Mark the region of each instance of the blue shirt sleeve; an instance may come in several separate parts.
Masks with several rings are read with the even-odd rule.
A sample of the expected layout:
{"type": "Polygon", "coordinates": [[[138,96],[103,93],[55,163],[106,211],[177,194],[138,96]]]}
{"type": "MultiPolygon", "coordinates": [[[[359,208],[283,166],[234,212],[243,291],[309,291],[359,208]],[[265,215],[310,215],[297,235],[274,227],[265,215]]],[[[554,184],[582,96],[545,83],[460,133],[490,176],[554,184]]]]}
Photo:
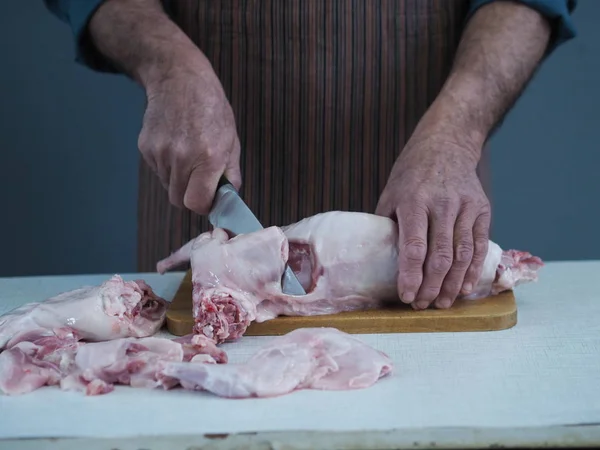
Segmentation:
{"type": "Polygon", "coordinates": [[[116,68],[111,65],[95,48],[92,43],[87,32],[87,27],[92,16],[100,6],[104,0],[44,0],[46,7],[59,19],[63,22],[69,25],[75,42],[75,61],[92,69],[98,71],[115,73],[119,72],[116,68]]]}
{"type": "MultiPolygon", "coordinates": [[[[577,6],[578,0],[516,0],[521,3],[537,11],[544,16],[550,21],[552,28],[552,32],[549,47],[546,54],[548,55],[559,46],[569,40],[575,37],[577,34],[571,15],[577,6]]],[[[498,0],[470,0],[470,5],[466,20],[470,19],[477,9],[484,5],[498,0]]]]}

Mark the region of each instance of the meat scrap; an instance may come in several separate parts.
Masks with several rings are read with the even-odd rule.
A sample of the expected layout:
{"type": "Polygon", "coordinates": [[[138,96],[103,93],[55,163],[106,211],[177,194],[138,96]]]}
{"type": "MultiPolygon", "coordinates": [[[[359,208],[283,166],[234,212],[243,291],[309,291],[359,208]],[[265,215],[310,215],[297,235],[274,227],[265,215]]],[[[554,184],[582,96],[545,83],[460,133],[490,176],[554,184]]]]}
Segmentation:
{"type": "Polygon", "coordinates": [[[267,345],[260,349],[246,362],[242,364],[208,365],[202,364],[167,363],[161,372],[164,376],[177,379],[184,388],[208,391],[218,396],[231,398],[268,397],[278,396],[302,389],[341,390],[360,389],[369,387],[385,376],[392,372],[393,364],[387,355],[370,347],[358,339],[333,328],[302,328],[273,339],[267,345]]]}
{"type": "MultiPolygon", "coordinates": [[[[186,261],[191,261],[192,270],[194,331],[220,342],[235,340],[242,336],[252,321],[263,322],[281,315],[294,316],[319,315],[376,308],[387,302],[397,302],[398,246],[398,227],[391,219],[366,213],[333,211],[316,215],[285,227],[270,227],[256,232],[230,238],[225,230],[217,229],[202,234],[168,257],[158,262],[157,271],[162,273],[186,261]],[[281,280],[286,264],[290,265],[306,292],[305,296],[293,296],[282,293],[281,280]]],[[[537,280],[537,271],[544,265],[539,258],[527,253],[514,250],[503,251],[498,244],[490,241],[482,273],[472,293],[464,298],[478,299],[514,288],[520,284],[537,280]]]]}
{"type": "Polygon", "coordinates": [[[42,336],[56,336],[56,330],[61,330],[59,334],[71,333],[79,339],[90,341],[103,341],[126,337],[142,337],[151,336],[159,330],[165,320],[168,303],[154,293],[152,289],[143,280],[125,281],[117,274],[98,286],[88,286],[62,293],[41,302],[25,304],[0,317],[0,350],[12,347],[20,342],[36,340],[42,336]]]}
{"type": "Polygon", "coordinates": [[[156,388],[171,389],[179,384],[176,379],[162,375],[161,370],[166,362],[180,362],[220,364],[227,362],[227,355],[204,336],[185,336],[174,340],[153,337],[137,338],[120,338],[103,342],[83,343],[71,335],[57,335],[52,337],[44,336],[32,341],[22,341],[0,354],[0,391],[10,395],[18,395],[31,392],[43,386],[59,385],[61,389],[82,391],[89,395],[97,395],[111,392],[116,384],[142,388],[156,388]]]}

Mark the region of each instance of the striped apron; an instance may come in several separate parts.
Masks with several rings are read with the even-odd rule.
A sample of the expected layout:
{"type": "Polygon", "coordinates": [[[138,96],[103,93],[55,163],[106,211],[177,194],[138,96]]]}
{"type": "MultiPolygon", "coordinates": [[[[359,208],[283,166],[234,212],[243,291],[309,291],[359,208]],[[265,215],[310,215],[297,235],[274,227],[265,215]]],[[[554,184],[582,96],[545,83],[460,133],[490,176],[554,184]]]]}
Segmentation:
{"type": "MultiPolygon", "coordinates": [[[[170,12],[173,19],[208,57],[222,83],[235,114],[242,152],[240,161],[243,179],[241,194],[264,226],[288,224],[320,212],[336,210],[373,212],[394,162],[423,114],[439,92],[449,72],[464,23],[469,0],[174,0],[170,12]]],[[[210,228],[206,218],[171,206],[167,194],[156,176],[141,159],[138,217],[138,271],[154,271],[156,262],[198,234],[210,228]]],[[[478,170],[488,196],[487,160],[483,157],[478,170]]]]}

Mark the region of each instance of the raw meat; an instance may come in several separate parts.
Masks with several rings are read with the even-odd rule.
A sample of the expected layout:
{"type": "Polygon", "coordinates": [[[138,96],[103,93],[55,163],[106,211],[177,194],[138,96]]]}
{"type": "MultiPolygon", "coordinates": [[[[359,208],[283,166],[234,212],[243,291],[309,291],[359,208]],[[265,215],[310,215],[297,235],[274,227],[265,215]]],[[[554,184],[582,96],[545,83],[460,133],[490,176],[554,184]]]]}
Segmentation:
{"type": "Polygon", "coordinates": [[[509,250],[503,252],[496,271],[496,277],[492,285],[490,294],[495,295],[503,291],[511,289],[521,284],[537,280],[537,272],[543,264],[540,258],[533,256],[529,253],[515,250],[509,250]]]}
{"type": "Polygon", "coordinates": [[[293,331],[284,336],[275,338],[251,357],[246,363],[240,364],[214,365],[175,363],[167,363],[162,371],[163,376],[177,379],[184,388],[191,389],[205,390],[219,396],[233,398],[264,397],[278,396],[302,389],[341,390],[359,389],[371,386],[384,376],[392,372],[393,365],[388,356],[357,339],[334,328],[326,328],[316,329],[306,328],[293,331]]]}
{"type": "MultiPolygon", "coordinates": [[[[43,302],[27,304],[0,318],[0,391],[10,395],[26,394],[44,386],[58,386],[64,390],[84,391],[88,396],[110,393],[117,384],[150,389],[157,388],[170,389],[179,385],[188,389],[206,389],[219,395],[238,397],[280,395],[298,389],[354,389],[368,387],[392,370],[392,365],[386,355],[335,329],[309,329],[299,330],[274,340],[244,365],[228,366],[227,355],[207,333],[192,334],[172,340],[150,336],[158,331],[165,318],[167,302],[158,296],[142,281],[126,282],[116,275],[99,286],[89,286],[60,294],[43,302]],[[226,366],[228,370],[203,372],[202,366],[226,366]]],[[[243,282],[250,288],[258,281],[263,288],[276,290],[279,282],[271,280],[273,275],[263,263],[264,254],[254,252],[250,246],[247,254],[234,246],[234,256],[239,256],[242,266],[235,268],[236,259],[218,258],[223,242],[228,242],[227,234],[222,229],[205,236],[206,244],[214,249],[216,271],[207,273],[217,287],[220,280],[226,280],[226,266],[237,272],[251,260],[256,268],[243,282]],[[213,237],[221,235],[222,242],[213,237]]],[[[264,251],[274,250],[270,260],[275,262],[280,277],[287,254],[287,245],[272,246],[278,242],[268,233],[257,235],[264,238],[264,251]]],[[[232,303],[230,311],[224,301],[221,316],[235,316],[238,303],[232,303]]],[[[249,236],[230,242],[257,244],[256,236],[249,236]]],[[[283,234],[279,229],[273,228],[269,231],[283,234]]],[[[233,321],[226,329],[236,329],[233,321]]],[[[239,328],[240,335],[245,329],[245,324],[239,328]]],[[[233,276],[232,282],[244,278],[233,276]]]]}
{"type": "MultiPolygon", "coordinates": [[[[397,288],[397,225],[390,219],[366,213],[332,211],[316,215],[285,227],[271,227],[245,235],[240,235],[230,239],[225,230],[217,229],[202,234],[156,265],[160,273],[191,259],[193,290],[193,313],[195,320],[195,331],[220,342],[240,338],[252,321],[262,322],[280,315],[311,315],[332,314],[344,311],[376,308],[386,301],[398,301],[397,288]],[[281,289],[281,279],[286,263],[290,265],[307,293],[303,296],[292,296],[284,294],[281,289]]],[[[483,272],[474,290],[467,298],[474,299],[485,297],[537,279],[537,271],[542,265],[542,260],[527,253],[510,250],[505,252],[495,243],[490,241],[483,272]]]]}
{"type": "Polygon", "coordinates": [[[157,388],[170,389],[180,385],[186,389],[208,391],[222,397],[237,398],[278,396],[302,389],[343,390],[368,388],[393,370],[393,364],[387,355],[367,345],[356,338],[333,328],[305,329],[296,330],[274,339],[256,353],[245,364],[228,364],[227,354],[203,335],[190,335],[172,340],[154,337],[136,338],[121,338],[103,342],[83,343],[71,334],[40,337],[32,342],[22,341],[0,354],[0,391],[10,395],[26,394],[44,386],[58,386],[62,389],[81,391],[88,395],[100,395],[112,392],[116,384],[149,389],[157,388]]]}
{"type": "Polygon", "coordinates": [[[31,341],[21,341],[9,349],[0,353],[0,391],[10,395],[15,395],[27,393],[46,385],[55,385],[61,382],[62,377],[72,369],[74,359],[80,344],[74,336],[67,331],[53,336],[41,336],[31,341]]]}
{"type": "Polygon", "coordinates": [[[25,304],[0,317],[0,350],[11,347],[22,341],[32,341],[44,336],[53,336],[58,328],[62,334],[70,332],[79,339],[94,341],[102,341],[124,337],[144,337],[152,335],[162,326],[166,316],[167,302],[156,295],[150,287],[142,280],[132,281],[124,281],[120,276],[116,275],[98,286],[87,286],[57,295],[42,302],[25,304]]]}
{"type": "Polygon", "coordinates": [[[64,390],[82,390],[88,395],[96,395],[111,392],[116,384],[125,384],[133,387],[170,389],[178,384],[178,380],[161,375],[160,371],[166,362],[189,362],[194,364],[207,363],[227,363],[227,354],[202,335],[191,335],[172,340],[163,338],[148,337],[142,338],[121,338],[104,342],[86,343],[77,340],[73,335],[64,334],[48,337],[41,337],[33,341],[22,341],[0,354],[0,390],[10,395],[25,394],[46,385],[59,385],[64,390]]]}
{"type": "Polygon", "coordinates": [[[177,380],[162,375],[160,371],[165,363],[171,361],[177,362],[190,361],[215,364],[227,362],[227,355],[221,350],[217,350],[213,343],[200,336],[190,336],[177,340],[151,337],[141,338],[124,338],[105,342],[88,344],[81,347],[75,357],[75,369],[66,377],[62,380],[61,388],[68,390],[74,389],[85,390],[87,395],[94,395],[106,393],[112,391],[114,384],[120,384],[143,388],[154,388],[161,387],[165,389],[173,388],[178,384],[177,380]],[[211,353],[207,354],[208,349],[211,353]]]}

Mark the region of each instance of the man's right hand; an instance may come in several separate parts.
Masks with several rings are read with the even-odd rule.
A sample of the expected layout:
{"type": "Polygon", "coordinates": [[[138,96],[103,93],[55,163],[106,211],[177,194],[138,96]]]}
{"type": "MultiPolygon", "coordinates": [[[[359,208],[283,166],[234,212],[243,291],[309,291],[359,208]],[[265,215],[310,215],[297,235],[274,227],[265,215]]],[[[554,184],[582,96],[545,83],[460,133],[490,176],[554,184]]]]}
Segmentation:
{"type": "Polygon", "coordinates": [[[219,179],[224,174],[238,190],[241,184],[241,175],[239,166],[240,148],[233,112],[222,87],[209,61],[185,34],[172,22],[164,11],[160,0],[105,0],[90,20],[89,33],[96,50],[116,67],[138,82],[146,90],[147,106],[138,143],[143,157],[160,179],[174,205],[188,208],[199,214],[205,215],[209,212],[219,179]]]}
{"type": "Polygon", "coordinates": [[[219,179],[223,173],[238,190],[241,184],[241,174],[239,166],[240,148],[233,112],[219,81],[213,71],[185,68],[161,80],[158,84],[147,87],[147,106],[138,143],[141,152],[145,160],[155,172],[168,192],[170,202],[179,207],[185,207],[199,214],[205,215],[209,212],[219,179]]]}

